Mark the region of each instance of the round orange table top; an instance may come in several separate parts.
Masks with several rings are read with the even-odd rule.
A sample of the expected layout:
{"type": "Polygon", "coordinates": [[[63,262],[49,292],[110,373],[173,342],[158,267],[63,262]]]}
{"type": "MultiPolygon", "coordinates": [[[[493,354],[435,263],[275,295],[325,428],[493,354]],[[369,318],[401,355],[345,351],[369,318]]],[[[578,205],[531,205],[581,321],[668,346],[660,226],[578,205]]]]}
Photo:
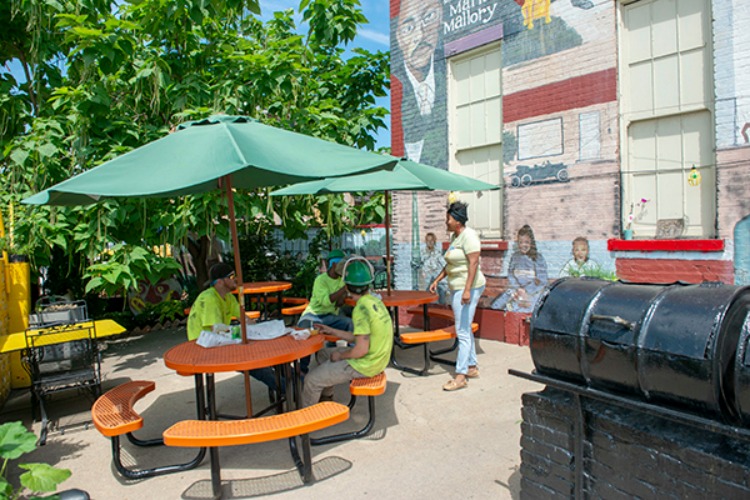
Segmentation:
{"type": "Polygon", "coordinates": [[[267,281],[263,282],[249,282],[243,284],[243,294],[259,294],[281,292],[292,288],[292,283],[284,281],[267,281]]]}
{"type": "MultiPolygon", "coordinates": [[[[380,295],[382,301],[386,307],[396,307],[420,305],[432,303],[438,301],[439,296],[428,291],[410,290],[392,290],[389,292],[385,290],[378,290],[374,292],[380,295]]],[[[346,301],[347,305],[353,306],[357,303],[352,299],[347,297],[346,301]]]]}
{"type": "Polygon", "coordinates": [[[189,375],[238,371],[244,371],[268,367],[291,362],[313,354],[322,348],[325,338],[321,335],[315,335],[305,340],[296,340],[289,334],[275,339],[250,341],[246,344],[236,344],[207,348],[197,345],[195,341],[185,342],[171,348],[164,355],[165,365],[183,375],[189,375]]]}

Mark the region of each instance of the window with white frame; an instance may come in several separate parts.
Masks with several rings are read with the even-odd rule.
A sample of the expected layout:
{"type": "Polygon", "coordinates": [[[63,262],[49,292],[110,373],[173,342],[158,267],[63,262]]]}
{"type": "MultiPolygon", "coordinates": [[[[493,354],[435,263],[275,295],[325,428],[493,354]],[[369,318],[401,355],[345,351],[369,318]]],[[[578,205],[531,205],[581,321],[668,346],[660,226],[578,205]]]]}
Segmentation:
{"type": "MultiPolygon", "coordinates": [[[[449,59],[448,92],[450,152],[449,167],[451,171],[490,183],[500,185],[503,173],[502,152],[502,115],[501,50],[498,42],[449,59]]],[[[480,193],[458,193],[458,199],[469,203],[469,218],[471,227],[478,231],[483,239],[502,237],[503,205],[502,190],[480,193]]]]}
{"type": "Polygon", "coordinates": [[[711,0],[642,0],[627,2],[623,0],[620,6],[620,87],[623,200],[623,227],[633,229],[637,237],[655,237],[658,221],[685,226],[681,236],[697,238],[714,237],[716,203],[714,139],[713,87],[711,49],[711,0]],[[693,166],[700,175],[700,183],[690,174],[693,166]]]}

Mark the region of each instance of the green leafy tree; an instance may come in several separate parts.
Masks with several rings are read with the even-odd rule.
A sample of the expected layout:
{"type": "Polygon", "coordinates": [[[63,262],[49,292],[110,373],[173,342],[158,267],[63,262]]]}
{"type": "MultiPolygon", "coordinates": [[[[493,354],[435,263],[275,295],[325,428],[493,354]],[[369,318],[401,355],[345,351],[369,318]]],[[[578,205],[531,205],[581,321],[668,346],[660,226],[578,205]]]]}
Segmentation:
{"type": "MultiPolygon", "coordinates": [[[[11,251],[30,255],[33,266],[64,265],[71,283],[85,272],[94,279],[104,248],[121,243],[148,248],[165,242],[187,247],[194,259],[200,284],[207,279],[206,260],[215,236],[227,241],[226,204],[220,193],[170,199],[114,200],[87,207],[28,207],[19,204],[22,198],[171,132],[179,123],[217,113],[249,115],[272,125],[363,148],[374,149],[375,133],[385,126],[386,110],[375,105],[375,99],[386,94],[389,76],[389,54],[348,47],[365,20],[358,0],[302,0],[299,7],[303,24],[292,10],[277,12],[266,23],[257,18],[259,0],[125,0],[13,0],[0,6],[0,113],[0,177],[5,187],[0,194],[0,207],[14,236],[11,251]],[[11,61],[20,65],[26,81],[18,82],[6,68],[11,61]]],[[[322,223],[331,234],[378,214],[372,207],[353,208],[339,197],[270,199],[264,189],[234,197],[243,231],[257,235],[279,215],[289,238],[301,234],[310,223],[322,223]]]]}

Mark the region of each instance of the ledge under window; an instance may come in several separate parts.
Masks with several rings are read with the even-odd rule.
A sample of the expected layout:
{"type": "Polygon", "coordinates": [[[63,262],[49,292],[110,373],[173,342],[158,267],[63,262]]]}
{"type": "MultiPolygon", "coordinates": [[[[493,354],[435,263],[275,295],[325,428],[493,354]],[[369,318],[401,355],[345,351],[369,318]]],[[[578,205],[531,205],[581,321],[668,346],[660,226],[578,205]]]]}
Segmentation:
{"type": "Polygon", "coordinates": [[[664,251],[667,252],[723,252],[725,247],[724,240],[718,239],[690,239],[668,240],[655,240],[651,239],[635,240],[609,239],[607,242],[607,247],[609,251],[623,251],[646,252],[664,251]]]}
{"type": "MultiPolygon", "coordinates": [[[[509,247],[509,242],[504,240],[481,240],[481,251],[507,251],[509,247]]],[[[448,249],[451,243],[446,241],[442,243],[442,247],[444,251],[448,249]]]]}

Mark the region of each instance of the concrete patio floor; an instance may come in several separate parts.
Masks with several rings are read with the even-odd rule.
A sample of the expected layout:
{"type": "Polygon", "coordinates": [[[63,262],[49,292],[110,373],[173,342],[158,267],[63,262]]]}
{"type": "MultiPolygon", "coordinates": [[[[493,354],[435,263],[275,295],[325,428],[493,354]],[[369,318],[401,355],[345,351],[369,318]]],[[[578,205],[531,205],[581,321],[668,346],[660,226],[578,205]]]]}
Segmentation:
{"type": "MultiPolygon", "coordinates": [[[[533,369],[529,348],[477,339],[481,378],[472,380],[467,389],[449,393],[440,388],[450,377],[447,367],[433,364],[430,376],[418,377],[387,368],[388,386],[386,393],[376,399],[376,422],[371,435],[359,440],[313,447],[315,483],[304,487],[294,467],[286,441],[225,448],[220,451],[225,498],[247,498],[269,495],[279,498],[399,498],[417,499],[448,498],[502,499],[519,497],[521,394],[542,389],[538,384],[508,375],[509,367],[529,372],[533,369]]],[[[50,403],[53,425],[46,445],[21,458],[25,462],[44,462],[73,471],[61,489],[79,488],[88,491],[92,499],[210,499],[210,472],[208,456],[197,469],[138,481],[121,479],[112,466],[110,441],[90,425],[90,400],[74,393],[60,394],[50,403]]],[[[185,340],[185,329],[173,329],[110,340],[103,354],[103,391],[127,380],[142,379],[156,381],[156,390],[136,404],[136,409],[145,419],[145,428],[135,434],[142,439],[159,437],[162,430],[176,421],[195,417],[193,378],[180,376],[164,366],[162,355],[170,347],[185,340]]],[[[124,440],[123,462],[128,466],[146,467],[188,461],[195,453],[189,449],[134,447],[124,440]]],[[[216,377],[220,412],[240,414],[244,407],[242,375],[224,374],[216,377]]],[[[1,421],[20,420],[31,426],[28,391],[15,390],[0,413],[1,421]]],[[[338,432],[360,428],[367,419],[367,402],[360,398],[349,420],[333,429],[338,432]]],[[[256,410],[268,404],[266,388],[253,379],[253,402],[256,410]]],[[[399,351],[399,361],[419,367],[422,349],[399,351]]],[[[342,386],[336,395],[336,401],[348,402],[348,388],[342,386]]],[[[34,423],[32,429],[39,434],[39,423],[34,423]]]]}

